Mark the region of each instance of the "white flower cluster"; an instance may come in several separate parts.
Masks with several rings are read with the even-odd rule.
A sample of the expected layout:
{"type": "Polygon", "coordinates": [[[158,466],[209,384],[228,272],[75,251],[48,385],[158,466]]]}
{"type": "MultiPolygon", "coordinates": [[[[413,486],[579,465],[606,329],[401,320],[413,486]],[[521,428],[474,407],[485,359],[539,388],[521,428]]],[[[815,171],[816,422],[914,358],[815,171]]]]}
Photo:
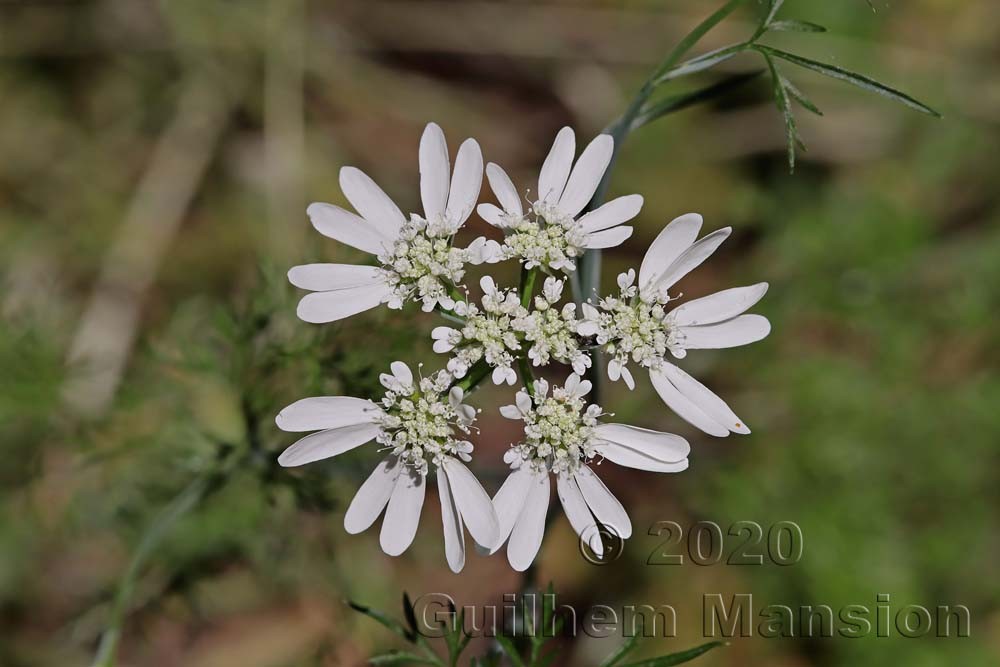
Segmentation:
{"type": "Polygon", "coordinates": [[[525,339],[533,343],[527,354],[534,366],[546,366],[553,360],[565,364],[571,365],[576,373],[581,374],[591,365],[591,358],[580,348],[580,339],[577,333],[578,321],[576,315],[576,304],[568,303],[559,309],[555,306],[561,299],[565,281],[550,277],[545,280],[542,293],[534,299],[535,310],[512,323],[514,328],[524,334],[525,339]]]}
{"type": "Polygon", "coordinates": [[[387,305],[391,308],[401,309],[404,303],[410,301],[420,301],[424,310],[428,312],[440,304],[442,308],[451,309],[455,304],[449,293],[449,284],[459,284],[464,276],[468,250],[452,247],[454,232],[448,225],[429,225],[426,220],[414,214],[401,228],[400,234],[390,251],[378,257],[386,271],[386,280],[393,291],[387,305]]]}
{"type": "Polygon", "coordinates": [[[548,382],[542,379],[536,381],[532,390],[521,389],[515,396],[515,404],[501,407],[500,412],[504,417],[524,421],[525,440],[513,447],[504,455],[504,461],[514,468],[526,465],[536,471],[560,473],[576,471],[581,464],[593,458],[596,453],[592,437],[599,418],[603,413],[601,407],[595,404],[588,405],[583,397],[591,390],[591,384],[573,373],[562,387],[554,387],[550,395],[548,382]]]}
{"type": "Polygon", "coordinates": [[[464,377],[472,365],[482,359],[493,369],[492,377],[495,384],[505,383],[512,385],[516,382],[517,375],[512,367],[516,355],[521,349],[521,342],[513,323],[526,316],[529,311],[521,305],[516,289],[499,290],[491,277],[485,276],[480,282],[483,293],[481,310],[475,303],[460,301],[454,305],[455,314],[466,319],[461,329],[444,326],[436,327],[431,333],[434,340],[433,349],[437,353],[455,352],[447,365],[448,370],[458,378],[464,377]]]}
{"type": "Polygon", "coordinates": [[[508,233],[502,247],[503,259],[516,258],[523,262],[526,268],[545,266],[558,271],[575,271],[575,261],[585,250],[583,245],[585,238],[578,222],[569,216],[561,215],[555,207],[545,202],[536,202],[529,211],[529,215],[516,220],[504,220],[508,233]]]}
{"type": "Polygon", "coordinates": [[[428,474],[428,461],[440,466],[446,456],[457,457],[466,462],[471,461],[472,443],[466,440],[459,440],[454,437],[454,429],[467,434],[475,418],[475,409],[462,403],[463,389],[451,386],[453,377],[445,371],[439,371],[429,376],[415,380],[406,365],[396,361],[393,365],[393,374],[381,374],[380,381],[387,390],[381,402],[385,413],[378,422],[382,430],[375,440],[387,448],[404,464],[412,468],[421,475],[428,474]]]}
{"type": "Polygon", "coordinates": [[[513,364],[525,341],[530,345],[526,356],[535,367],[546,366],[553,361],[572,366],[575,373],[582,374],[591,366],[591,359],[581,347],[582,336],[577,331],[581,324],[576,315],[576,306],[573,302],[557,307],[562,297],[565,281],[550,277],[545,280],[541,294],[534,298],[532,311],[523,305],[516,289],[499,290],[491,276],[480,279],[483,292],[481,308],[473,303],[457,302],[454,307],[455,314],[466,319],[462,328],[439,326],[431,332],[434,352],[453,354],[446,367],[457,377],[462,378],[476,362],[483,360],[492,370],[494,384],[515,384],[517,377],[513,364]]]}
{"type": "Polygon", "coordinates": [[[541,544],[553,476],[559,500],[574,530],[598,553],[603,549],[596,525],[608,526],[624,539],[632,533],[626,510],[591,469],[591,463],[605,461],[654,473],[686,470],[690,448],[682,436],[602,421],[607,413],[584,398],[593,386],[581,377],[592,365],[594,348],[608,354],[607,375],[634,388],[631,362],[648,370],[651,383],[664,402],[689,423],[716,437],[750,431],[721,398],[666,359],[684,357],[688,350],[733,347],[762,339],[771,329],[765,317],[743,314],[765,294],[766,283],[726,290],[673,307],[669,289],[712,254],[730,232],[727,227],[697,239],[703,220],[693,213],[675,219],[656,237],[638,269],[618,275],[618,294],[579,304],[564,301],[565,283],[585,251],[616,246],[632,236],[632,228],[624,225],[641,211],[642,197],[627,194],[584,214],[609,164],[615,147],[611,136],[597,136],[576,159],[575,134],[567,127],[559,132],[540,171],[536,195],[525,212],[522,196],[502,168],[490,162],[484,170],[499,204],[478,203],[484,169],[480,146],[471,138],[462,143],[452,168],[442,130],[430,123],[420,140],[419,159],[423,215],[403,213],[371,179],[355,168],[342,168],[339,183],[357,214],[329,204],[311,204],[307,213],[319,232],[378,257],[378,265],[312,264],[291,268],[289,281],[311,292],[301,299],[297,312],[303,320],[319,323],[336,321],[386,303],[391,309],[418,302],[425,312],[438,311],[452,323],[432,329],[433,350],[450,356],[444,369],[416,379],[407,364],[396,361],[381,379],[386,391],[380,402],[344,396],[306,398],[287,407],[276,417],[280,429],[311,432],[281,453],[280,465],[295,466],[333,457],[375,440],[386,455],[356,494],[344,517],[345,529],[353,534],[367,529],[385,512],[379,543],[390,556],[402,553],[412,543],[424,501],[427,477],[434,471],[441,507],[446,559],[456,573],[465,565],[465,529],[482,549],[493,553],[506,543],[510,565],[521,571],[531,564],[541,544]],[[492,500],[466,465],[472,460],[473,444],[467,439],[477,412],[463,400],[489,374],[496,385],[523,383],[512,404],[499,409],[503,416],[524,422],[524,435],[503,457],[512,470],[492,500]],[[481,298],[473,301],[464,282],[468,265],[514,258],[521,264],[521,288],[500,288],[490,275],[480,278],[481,298]],[[501,241],[478,237],[465,249],[455,245],[456,235],[474,210],[505,237],[501,241]],[[534,378],[532,369],[557,363],[573,368],[563,385],[534,378]],[[534,284],[544,274],[539,294],[534,284]]]}
{"type": "Polygon", "coordinates": [[[630,359],[644,368],[657,368],[668,350],[679,359],[687,354],[680,343],[679,333],[672,323],[666,308],[670,298],[666,294],[658,295],[650,302],[635,298],[639,289],[635,286],[635,270],[631,270],[618,276],[619,296],[610,296],[600,299],[598,303],[599,309],[588,303],[583,305],[584,317],[577,329],[581,335],[591,335],[609,356],[609,375],[613,381],[623,377],[630,388],[634,386],[634,381],[627,365],[630,359]]]}

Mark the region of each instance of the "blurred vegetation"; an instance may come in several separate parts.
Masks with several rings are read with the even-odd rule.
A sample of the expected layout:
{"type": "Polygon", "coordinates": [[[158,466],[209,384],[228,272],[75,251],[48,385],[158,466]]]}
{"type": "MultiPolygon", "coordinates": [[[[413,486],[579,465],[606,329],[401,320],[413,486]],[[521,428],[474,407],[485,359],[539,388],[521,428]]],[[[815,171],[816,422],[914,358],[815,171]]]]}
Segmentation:
{"type": "MultiPolygon", "coordinates": [[[[397,644],[345,607],[344,598],[395,610],[401,592],[448,592],[460,604],[495,604],[520,583],[502,559],[473,557],[460,577],[445,568],[435,501],[429,499],[416,544],[399,560],[382,555],[375,535],[345,536],[341,511],[377,455],[369,448],[296,472],[278,469],[273,459],[291,440],[272,425],[276,409],[304,395],[377,393],[377,374],[393,359],[440,364],[428,351],[429,316],[380,310],[323,328],[299,323],[283,273],[293,263],[350,260],[355,253],[310,231],[303,211],[310,200],[343,203],[335,175],[344,163],[364,168],[406,209],[418,205],[416,145],[425,121],[439,121],[453,142],[476,135],[487,156],[527,184],[562,124],[592,135],[617,115],[664,51],[711,10],[695,2],[321,2],[104,0],[0,3],[0,456],[0,666],[89,665],[102,642],[117,638],[121,665],[352,665],[397,644]],[[123,581],[134,584],[117,627],[115,600],[123,581]],[[139,547],[157,526],[168,528],[146,553],[139,547]]],[[[827,115],[801,115],[797,130],[808,146],[789,176],[783,127],[764,79],[640,130],[623,146],[610,195],[639,192],[647,198],[635,239],[605,255],[605,281],[637,261],[666,220],[693,209],[705,215],[708,229],[733,225],[734,237],[681,287],[689,296],[765,279],[772,287],[759,309],[775,326],[769,339],[749,348],[691,355],[684,362],[746,418],[754,434],[722,441],[700,436],[671,415],[644,382],[630,395],[617,386],[608,403],[623,421],[680,432],[693,442],[692,469],[678,476],[605,472],[639,528],[616,564],[597,568],[580,559],[569,525],[559,517],[546,536],[537,569],[569,605],[673,604],[680,614],[678,639],[647,641],[637,657],[701,644],[701,594],[754,592],[764,604],[873,604],[877,593],[890,593],[894,604],[966,604],[973,614],[970,639],[744,639],[697,659],[707,665],[979,665],[1000,661],[1000,583],[991,575],[998,556],[1000,393],[995,312],[1000,305],[1000,88],[996,82],[995,5],[988,0],[915,0],[907,3],[786,1],[785,12],[829,27],[829,34],[780,36],[799,52],[877,76],[943,111],[938,122],[806,72],[795,79],[827,115]],[[645,566],[661,539],[642,533],[661,519],[800,523],[805,539],[804,558],[793,566],[645,566]]],[[[501,451],[518,434],[488,409],[481,418],[476,465],[491,492],[502,475],[501,451]]],[[[596,665],[621,639],[567,642],[561,664],[596,665]]],[[[705,50],[742,38],[760,7],[750,7],[709,34],[705,50]]],[[[748,55],[724,64],[722,73],[744,72],[761,65],[748,55]]],[[[490,387],[479,401],[487,409],[510,396],[490,387]]]]}

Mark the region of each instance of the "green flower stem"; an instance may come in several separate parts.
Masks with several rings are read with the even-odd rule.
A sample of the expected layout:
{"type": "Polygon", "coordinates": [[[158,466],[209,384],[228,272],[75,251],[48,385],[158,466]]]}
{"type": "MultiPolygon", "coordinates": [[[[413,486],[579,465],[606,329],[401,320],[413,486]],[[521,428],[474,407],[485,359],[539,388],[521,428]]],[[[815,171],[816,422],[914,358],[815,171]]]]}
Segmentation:
{"type": "Polygon", "coordinates": [[[466,395],[471,394],[480,383],[491,373],[491,369],[484,359],[477,361],[463,378],[452,385],[454,387],[460,387],[466,395]]]}
{"type": "MultiPolygon", "coordinates": [[[[749,48],[752,42],[743,42],[679,64],[681,59],[704,35],[747,0],[730,0],[726,4],[699,24],[677,44],[643,84],[623,114],[604,130],[614,138],[614,144],[611,160],[586,210],[594,210],[603,203],[618,155],[625,138],[635,126],[635,121],[642,113],[653,93],[659,85],[674,78],[706,69],[749,48]]],[[[574,299],[579,304],[586,300],[599,289],[602,258],[600,250],[589,250],[580,259],[578,264],[579,286],[574,292],[574,299]]],[[[587,374],[593,385],[594,400],[600,400],[603,378],[599,370],[602,361],[600,352],[596,350],[591,353],[592,364],[587,374]]]]}
{"type": "Polygon", "coordinates": [[[213,469],[190,482],[174,499],[163,508],[143,534],[119,583],[111,609],[107,627],[101,637],[92,667],[115,667],[118,644],[131,600],[140,574],[149,556],[154,553],[179,520],[195,508],[225,481],[226,473],[213,469]]]}
{"type": "Polygon", "coordinates": [[[538,272],[538,267],[530,269],[522,268],[520,282],[521,305],[526,308],[530,307],[531,301],[538,272]]]}
{"type": "Polygon", "coordinates": [[[747,0],[731,0],[700,23],[686,36],[680,41],[664,60],[650,78],[651,81],[655,81],[667,71],[671,69],[701,38],[747,0]]]}
{"type": "Polygon", "coordinates": [[[526,356],[523,355],[518,357],[518,365],[522,380],[530,395],[534,395],[534,384],[535,378],[529,362],[526,356]]]}
{"type": "Polygon", "coordinates": [[[465,326],[466,321],[463,317],[458,315],[452,311],[438,307],[438,311],[443,318],[453,323],[465,326]]]}
{"type": "MultiPolygon", "coordinates": [[[[521,305],[526,308],[530,308],[535,284],[539,270],[537,267],[530,269],[522,268],[520,283],[521,305]]],[[[518,365],[522,380],[529,393],[534,394],[534,375],[532,371],[526,355],[522,355],[518,357],[518,365]]]]}
{"type": "Polygon", "coordinates": [[[578,304],[582,303],[585,300],[582,293],[581,284],[581,276],[579,271],[575,271],[569,274],[569,280],[573,301],[578,304]]]}
{"type": "MultiPolygon", "coordinates": [[[[464,325],[466,321],[465,318],[459,315],[454,310],[446,309],[437,303],[436,310],[446,319],[455,323],[464,325]]],[[[457,302],[466,300],[467,296],[460,291],[455,285],[450,285],[448,289],[449,296],[457,302]]]]}

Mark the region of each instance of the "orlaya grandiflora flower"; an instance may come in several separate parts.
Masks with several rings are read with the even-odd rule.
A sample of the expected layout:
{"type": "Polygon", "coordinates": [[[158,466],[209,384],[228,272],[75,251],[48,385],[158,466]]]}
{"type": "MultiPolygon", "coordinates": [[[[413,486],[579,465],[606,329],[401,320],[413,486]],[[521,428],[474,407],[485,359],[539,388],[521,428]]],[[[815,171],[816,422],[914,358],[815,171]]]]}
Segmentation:
{"type": "Polygon", "coordinates": [[[482,309],[471,303],[457,302],[454,311],[467,319],[461,329],[445,326],[436,327],[432,332],[433,348],[438,353],[454,352],[447,369],[458,377],[464,377],[471,365],[482,359],[493,369],[492,378],[495,384],[514,384],[517,376],[512,366],[524,340],[530,346],[526,354],[534,366],[546,366],[553,360],[572,366],[575,373],[582,374],[591,366],[591,359],[580,347],[577,332],[576,304],[569,303],[560,308],[555,305],[561,300],[565,281],[550,277],[545,280],[541,294],[534,297],[534,310],[530,311],[520,303],[517,289],[499,290],[491,277],[487,276],[480,281],[483,292],[482,309]]]}
{"type": "Polygon", "coordinates": [[[535,310],[513,321],[514,328],[523,333],[526,340],[533,344],[528,351],[528,356],[534,366],[545,366],[553,359],[572,366],[575,373],[582,374],[591,366],[591,358],[580,347],[576,330],[578,326],[575,303],[567,303],[561,309],[555,306],[561,300],[565,281],[552,277],[547,277],[543,285],[542,293],[534,298],[535,310]]]}
{"type": "Polygon", "coordinates": [[[607,526],[623,539],[631,536],[632,526],[625,509],[588,465],[597,457],[628,467],[657,472],[680,472],[688,467],[689,442],[679,436],[620,424],[598,422],[603,413],[598,405],[587,405],[584,398],[592,385],[573,373],[561,387],[550,389],[546,380],[536,380],[532,394],[523,389],[516,394],[516,404],[500,408],[504,417],[524,421],[525,440],[509,449],[503,458],[513,470],[493,499],[499,523],[498,538],[492,547],[495,553],[506,540],[508,560],[514,569],[522,571],[530,565],[540,548],[550,496],[550,474],[555,474],[558,496],[572,528],[598,555],[604,552],[597,523],[607,526]]]}
{"type": "Polygon", "coordinates": [[[380,379],[386,391],[380,405],[368,400],[342,396],[305,398],[285,407],[276,418],[277,427],[289,432],[316,431],[288,447],[277,459],[282,466],[298,466],[342,454],[375,439],[389,453],[358,490],[344,516],[346,532],[356,534],[369,528],[385,510],[380,537],[382,550],[394,557],[407,549],[415,536],[425,496],[425,482],[431,463],[435,466],[441,506],[446,556],[450,568],[457,573],[463,568],[465,557],[464,526],[479,545],[493,545],[500,530],[490,497],[463,462],[471,460],[472,443],[455,437],[455,430],[466,434],[475,418],[475,409],[463,403],[462,388],[450,387],[452,376],[443,370],[417,380],[408,366],[398,361],[391,364],[392,374],[383,374],[380,379]]]}
{"type": "Polygon", "coordinates": [[[446,367],[457,377],[464,377],[472,365],[482,359],[493,369],[492,379],[495,384],[514,384],[517,376],[511,365],[522,345],[511,323],[527,316],[529,311],[521,304],[516,289],[500,290],[491,276],[485,276],[479,281],[483,294],[480,307],[473,303],[462,301],[455,303],[454,312],[466,320],[460,329],[441,325],[432,330],[433,346],[434,351],[440,353],[454,352],[446,367]]]}
{"type": "Polygon", "coordinates": [[[575,259],[588,249],[610,248],[619,245],[632,235],[632,228],[620,225],[639,214],[643,200],[640,195],[627,195],[608,202],[597,209],[577,218],[592,198],[612,158],[614,143],[611,135],[599,135],[587,146],[574,165],[575,137],[572,128],[564,127],[558,134],[540,172],[537,195],[526,215],[519,193],[504,170],[493,162],[487,165],[486,173],[491,187],[502,208],[489,204],[480,204],[476,210],[483,219],[507,232],[502,251],[504,258],[518,257],[527,268],[544,265],[556,270],[571,272],[575,269],[575,259]]]}
{"type": "Polygon", "coordinates": [[[300,318],[313,323],[331,322],[365,311],[383,303],[397,309],[410,300],[420,301],[425,312],[438,306],[449,309],[455,305],[449,290],[463,279],[465,264],[499,260],[500,245],[481,236],[466,248],[456,248],[453,244],[455,234],[468,218],[476,204],[482,184],[483,162],[480,147],[474,139],[466,139],[460,146],[452,173],[444,134],[438,125],[430,122],[423,133],[419,147],[420,187],[424,215],[411,214],[409,220],[378,185],[359,169],[348,167],[341,168],[339,180],[344,194],[359,214],[354,214],[332,204],[314,203],[306,209],[312,223],[321,234],[377,256],[380,265],[313,264],[293,267],[289,272],[289,280],[296,286],[314,292],[301,299],[297,311],[300,318]]]}
{"type": "Polygon", "coordinates": [[[750,433],[748,426],[716,394],[665,358],[668,351],[676,358],[683,358],[689,349],[718,349],[744,345],[763,339],[770,331],[770,324],[764,316],[743,313],[759,301],[767,291],[767,283],[729,289],[668,309],[668,289],[710,256],[732,232],[728,226],[695,241],[703,223],[700,214],[687,214],[674,219],[654,240],[640,266],[637,286],[635,270],[618,275],[619,296],[603,298],[596,306],[583,304],[584,317],[578,328],[580,335],[593,336],[609,356],[608,375],[613,380],[623,379],[630,388],[634,388],[634,379],[627,366],[630,360],[649,370],[651,381],[658,394],[680,417],[709,434],[722,437],[731,433],[750,433]]]}

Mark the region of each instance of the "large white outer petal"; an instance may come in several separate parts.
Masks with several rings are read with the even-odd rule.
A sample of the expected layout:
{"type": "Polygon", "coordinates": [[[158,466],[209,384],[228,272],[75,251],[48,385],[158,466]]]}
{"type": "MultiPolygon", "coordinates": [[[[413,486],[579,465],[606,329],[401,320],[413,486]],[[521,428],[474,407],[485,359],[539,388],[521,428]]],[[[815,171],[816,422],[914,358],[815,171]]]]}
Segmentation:
{"type": "Polygon", "coordinates": [[[448,150],[443,130],[435,123],[428,123],[421,137],[419,148],[420,193],[426,219],[433,220],[443,215],[447,204],[449,189],[450,163],[448,150]]]}
{"type": "Polygon", "coordinates": [[[558,202],[563,192],[570,173],[575,152],[575,136],[573,130],[569,127],[563,127],[558,133],[540,171],[537,196],[538,200],[553,203],[558,202]]]}
{"type": "Polygon", "coordinates": [[[581,217],[578,221],[583,231],[589,233],[595,232],[624,223],[638,215],[643,204],[643,199],[641,195],[634,194],[616,198],[606,203],[581,217]]]}
{"type": "Polygon", "coordinates": [[[679,326],[695,326],[715,323],[730,319],[744,312],[757,303],[764,295],[768,288],[768,283],[764,282],[753,285],[728,289],[684,303],[671,312],[672,321],[679,326]]]}
{"type": "Polygon", "coordinates": [[[633,232],[633,228],[626,226],[619,226],[608,229],[584,235],[583,247],[589,249],[600,249],[614,247],[619,245],[629,238],[633,232]]]}
{"type": "Polygon", "coordinates": [[[575,533],[582,539],[586,539],[592,551],[599,556],[603,555],[603,544],[597,524],[589,509],[573,476],[567,473],[558,473],[557,478],[557,493],[565,513],[575,533]]]}
{"type": "Polygon", "coordinates": [[[710,416],[697,404],[692,399],[685,395],[662,373],[656,370],[650,370],[650,379],[657,393],[667,406],[671,408],[676,414],[689,423],[704,432],[717,437],[725,437],[729,435],[729,429],[710,416]]]}
{"type": "Polygon", "coordinates": [[[564,214],[574,217],[587,205],[593,196],[609,164],[614,150],[614,139],[609,135],[603,134],[598,136],[587,146],[574,166],[562,195],[559,200],[559,208],[564,214]]]}
{"type": "Polygon", "coordinates": [[[496,227],[503,228],[505,223],[502,210],[494,204],[484,203],[477,206],[477,213],[486,222],[496,227]]]}
{"type": "Polygon", "coordinates": [[[384,552],[391,556],[398,556],[410,546],[415,536],[424,499],[426,486],[424,476],[408,469],[403,471],[398,477],[388,503],[380,534],[380,544],[384,552]]]}
{"type": "Polygon", "coordinates": [[[659,233],[647,251],[641,264],[638,280],[641,295],[646,296],[655,279],[669,268],[672,263],[689,247],[693,244],[702,225],[703,220],[701,215],[694,213],[688,213],[674,219],[659,233]]]}
{"type": "Polygon", "coordinates": [[[476,478],[463,463],[451,457],[444,457],[442,464],[448,479],[455,503],[469,532],[479,545],[492,546],[498,538],[500,527],[491,499],[476,478]]]}
{"type": "Polygon", "coordinates": [[[684,348],[689,349],[718,349],[734,347],[749,344],[763,339],[769,334],[771,329],[769,321],[764,316],[753,314],[745,314],[723,322],[703,326],[681,327],[681,332],[684,337],[684,348]]]}
{"type": "Polygon", "coordinates": [[[659,370],[650,370],[650,377],[655,389],[667,405],[682,418],[707,433],[720,437],[728,436],[730,432],[745,434],[751,433],[749,428],[729,407],[725,402],[705,386],[679,368],[667,362],[663,362],[659,370]]]}
{"type": "Polygon", "coordinates": [[[684,460],[690,454],[690,445],[683,437],[673,434],[624,424],[610,423],[603,423],[595,427],[594,434],[602,440],[619,444],[641,452],[654,459],[665,462],[678,462],[684,460]]]}
{"type": "Polygon", "coordinates": [[[515,470],[509,475],[495,495],[492,502],[498,521],[498,533],[495,541],[491,546],[491,553],[496,553],[510,535],[515,523],[523,508],[532,479],[532,473],[526,466],[515,470]]]}
{"type": "Polygon", "coordinates": [[[297,308],[297,316],[304,321],[312,323],[327,323],[339,320],[373,308],[388,300],[391,293],[389,285],[384,282],[331,291],[310,293],[301,299],[297,308]]]}
{"type": "Polygon", "coordinates": [[[606,459],[618,465],[645,471],[665,473],[682,472],[690,466],[687,458],[679,462],[669,463],[659,461],[641,452],[613,442],[603,442],[595,447],[595,451],[606,459]]]}
{"type": "Polygon", "coordinates": [[[301,399],[282,409],[275,418],[276,425],[282,430],[290,432],[300,432],[336,428],[350,425],[376,422],[384,413],[378,405],[369,400],[352,397],[332,396],[334,397],[313,397],[301,399]]]}
{"type": "Polygon", "coordinates": [[[588,466],[583,465],[576,472],[574,476],[590,509],[601,523],[613,529],[620,538],[625,539],[631,536],[632,528],[630,520],[624,508],[596,474],[588,466]]]}
{"type": "Polygon", "coordinates": [[[524,571],[530,566],[537,554],[541,544],[544,532],[545,519],[548,509],[550,492],[549,487],[549,477],[547,472],[533,473],[521,513],[514,524],[508,544],[507,553],[510,564],[516,571],[524,571]]]}
{"type": "Polygon", "coordinates": [[[356,534],[368,529],[383,511],[390,497],[398,477],[404,468],[395,456],[389,456],[377,465],[375,469],[358,490],[351,502],[344,516],[344,529],[351,534],[356,534]]]}
{"type": "Polygon", "coordinates": [[[352,167],[344,167],[340,169],[339,179],[342,190],[357,212],[384,236],[392,240],[398,236],[400,229],[405,222],[405,218],[400,210],[388,196],[372,179],[359,169],[352,167]]]}
{"type": "Polygon", "coordinates": [[[498,165],[494,163],[489,163],[486,167],[486,173],[491,188],[504,210],[509,213],[519,216],[523,215],[523,208],[520,197],[515,187],[506,172],[498,165]]]}
{"type": "Polygon", "coordinates": [[[279,464],[284,467],[295,467],[338,455],[362,445],[375,438],[380,433],[380,428],[377,424],[369,423],[360,423],[321,431],[302,438],[285,450],[278,458],[279,464]]]}
{"type": "Polygon", "coordinates": [[[288,278],[291,284],[302,289],[314,291],[331,291],[384,283],[383,275],[379,267],[358,265],[322,263],[293,266],[288,272],[288,278]]]}
{"type": "Polygon", "coordinates": [[[465,561],[465,551],[464,530],[461,515],[457,508],[452,494],[447,475],[440,466],[437,470],[437,478],[441,507],[446,558],[450,568],[453,572],[458,573],[463,569],[465,561]]]}
{"type": "Polygon", "coordinates": [[[687,457],[690,451],[690,445],[685,439],[674,434],[660,432],[622,424],[602,424],[595,428],[595,439],[599,441],[595,448],[598,453],[613,462],[623,466],[656,472],[678,472],[688,467],[687,457]]]}
{"type": "Polygon", "coordinates": [[[387,248],[391,248],[395,236],[387,236],[383,234],[375,227],[359,216],[332,204],[316,202],[309,205],[307,209],[307,214],[315,229],[325,236],[332,238],[345,244],[375,255],[382,254],[387,248]]]}
{"type": "Polygon", "coordinates": [[[732,229],[726,226],[707,235],[692,245],[686,250],[664,271],[651,283],[650,288],[657,291],[665,290],[669,288],[708,258],[731,233],[732,229]]]}
{"type": "Polygon", "coordinates": [[[465,140],[461,145],[457,154],[450,187],[446,212],[446,216],[454,225],[458,226],[466,221],[474,209],[481,189],[483,174],[483,161],[482,154],[479,144],[472,138],[465,140]]]}

